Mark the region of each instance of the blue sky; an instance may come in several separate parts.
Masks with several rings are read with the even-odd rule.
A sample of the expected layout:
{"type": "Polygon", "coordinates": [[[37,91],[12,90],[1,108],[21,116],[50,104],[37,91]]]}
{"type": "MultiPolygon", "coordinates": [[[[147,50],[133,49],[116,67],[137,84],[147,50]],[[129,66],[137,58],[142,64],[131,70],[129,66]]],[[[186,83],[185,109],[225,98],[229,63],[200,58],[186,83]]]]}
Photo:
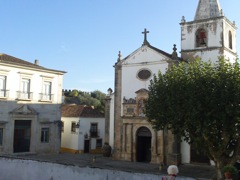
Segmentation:
{"type": "MultiPolygon", "coordinates": [[[[141,32],[146,28],[151,32],[148,35],[148,41],[154,46],[171,54],[173,43],[177,45],[178,51],[180,51],[180,22],[183,15],[187,21],[193,21],[198,2],[198,0],[91,0],[0,0],[0,30],[1,34],[0,53],[8,54],[33,63],[35,59],[39,60],[40,65],[50,69],[62,70],[67,72],[64,76],[63,89],[76,89],[89,92],[95,90],[99,90],[105,93],[109,87],[114,88],[114,70],[113,66],[117,60],[118,56],[118,51],[121,51],[123,58],[141,46],[143,41],[143,36],[141,32]]],[[[240,0],[220,0],[220,3],[226,17],[231,21],[235,21],[238,27],[240,25],[239,13],[240,5],[240,0]]],[[[240,50],[240,33],[238,29],[237,34],[237,45],[238,53],[240,50]]]]}

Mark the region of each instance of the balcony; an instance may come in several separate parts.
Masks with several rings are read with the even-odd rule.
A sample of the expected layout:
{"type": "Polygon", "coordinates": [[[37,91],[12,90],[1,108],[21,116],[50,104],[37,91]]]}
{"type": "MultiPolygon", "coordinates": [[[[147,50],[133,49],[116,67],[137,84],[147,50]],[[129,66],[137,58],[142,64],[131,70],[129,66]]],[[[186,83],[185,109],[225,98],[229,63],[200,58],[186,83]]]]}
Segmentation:
{"type": "Polygon", "coordinates": [[[39,101],[53,101],[54,94],[53,96],[53,94],[48,94],[40,93],[39,96],[39,101]]]}
{"type": "Polygon", "coordinates": [[[9,94],[9,90],[4,89],[0,89],[0,98],[8,98],[9,94]]]}
{"type": "Polygon", "coordinates": [[[99,137],[100,133],[100,132],[99,128],[98,130],[94,129],[90,129],[89,132],[91,138],[95,138],[99,137]]]}
{"type": "Polygon", "coordinates": [[[17,91],[17,99],[22,100],[32,100],[32,94],[34,93],[30,92],[27,92],[17,91]]]}

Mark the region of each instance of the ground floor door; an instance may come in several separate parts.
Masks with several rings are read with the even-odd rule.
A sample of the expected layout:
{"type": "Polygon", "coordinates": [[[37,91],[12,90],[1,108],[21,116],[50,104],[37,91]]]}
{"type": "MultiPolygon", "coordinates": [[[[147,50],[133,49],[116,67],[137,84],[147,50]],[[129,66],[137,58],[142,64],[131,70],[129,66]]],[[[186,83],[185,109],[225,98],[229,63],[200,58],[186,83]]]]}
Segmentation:
{"type": "Polygon", "coordinates": [[[210,163],[210,159],[202,152],[198,150],[198,149],[193,146],[191,146],[191,163],[210,163]]]}
{"type": "Polygon", "coordinates": [[[90,151],[90,140],[84,140],[84,153],[89,153],[90,151]]]}
{"type": "Polygon", "coordinates": [[[15,120],[14,131],[14,140],[13,149],[14,153],[21,152],[28,152],[30,151],[30,147],[31,129],[31,121],[29,120],[15,120]]]}
{"type": "Polygon", "coordinates": [[[152,139],[150,130],[149,129],[145,127],[141,127],[137,132],[137,138],[136,155],[136,160],[139,162],[150,162],[151,160],[151,139],[152,139]]]}

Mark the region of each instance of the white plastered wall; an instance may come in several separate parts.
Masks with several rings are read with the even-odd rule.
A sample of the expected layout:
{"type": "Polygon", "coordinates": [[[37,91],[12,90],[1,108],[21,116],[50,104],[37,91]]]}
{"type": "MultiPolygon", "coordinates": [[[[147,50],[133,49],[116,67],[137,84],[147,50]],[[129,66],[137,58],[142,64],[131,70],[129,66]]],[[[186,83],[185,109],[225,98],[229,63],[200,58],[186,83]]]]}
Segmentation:
{"type": "Polygon", "coordinates": [[[122,69],[122,99],[121,97],[122,101],[124,97],[127,99],[131,98],[135,98],[136,96],[135,92],[138,90],[143,88],[148,90],[148,88],[150,84],[150,79],[154,78],[153,77],[153,73],[157,75],[160,70],[163,74],[165,72],[168,67],[168,63],[165,61],[169,59],[165,56],[145,46],[137,50],[134,54],[129,57],[123,62],[122,69]],[[137,77],[137,73],[142,69],[147,69],[151,71],[152,75],[149,79],[145,81],[141,80],[137,77]]]}

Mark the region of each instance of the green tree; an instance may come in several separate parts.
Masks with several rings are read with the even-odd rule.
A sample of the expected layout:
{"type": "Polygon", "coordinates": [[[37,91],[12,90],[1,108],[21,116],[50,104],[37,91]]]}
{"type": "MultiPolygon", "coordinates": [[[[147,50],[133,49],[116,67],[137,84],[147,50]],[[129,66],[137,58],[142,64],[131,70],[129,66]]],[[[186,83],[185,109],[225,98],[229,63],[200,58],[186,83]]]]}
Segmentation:
{"type": "Polygon", "coordinates": [[[90,93],[86,93],[83,95],[79,96],[79,100],[81,105],[83,105],[94,106],[95,108],[99,106],[100,105],[100,101],[98,99],[91,97],[91,94],[90,93]]]}
{"type": "Polygon", "coordinates": [[[95,107],[101,112],[104,113],[105,111],[105,102],[106,94],[101,92],[102,91],[96,90],[92,92],[92,96],[99,100],[100,103],[99,106],[95,107]]]}
{"type": "Polygon", "coordinates": [[[74,97],[78,97],[79,93],[78,94],[78,90],[75,89],[71,91],[69,95],[69,96],[74,97]]]}
{"type": "Polygon", "coordinates": [[[215,162],[217,173],[217,177],[221,179],[221,170],[224,165],[236,163],[240,150],[240,67],[238,63],[232,64],[222,58],[215,64],[208,62],[204,62],[198,59],[192,62],[175,65],[164,74],[160,73],[154,77],[149,86],[149,96],[145,103],[146,115],[149,121],[157,131],[166,128],[170,128],[177,137],[183,137],[185,141],[206,154],[209,158],[215,162]]]}
{"type": "Polygon", "coordinates": [[[101,91],[97,90],[94,91],[89,93],[90,92],[84,92],[76,90],[71,90],[73,91],[68,91],[64,92],[65,97],[65,101],[64,102],[68,104],[75,103],[75,104],[84,105],[93,106],[98,110],[103,113],[105,112],[105,102],[106,94],[102,93],[101,91]]]}

